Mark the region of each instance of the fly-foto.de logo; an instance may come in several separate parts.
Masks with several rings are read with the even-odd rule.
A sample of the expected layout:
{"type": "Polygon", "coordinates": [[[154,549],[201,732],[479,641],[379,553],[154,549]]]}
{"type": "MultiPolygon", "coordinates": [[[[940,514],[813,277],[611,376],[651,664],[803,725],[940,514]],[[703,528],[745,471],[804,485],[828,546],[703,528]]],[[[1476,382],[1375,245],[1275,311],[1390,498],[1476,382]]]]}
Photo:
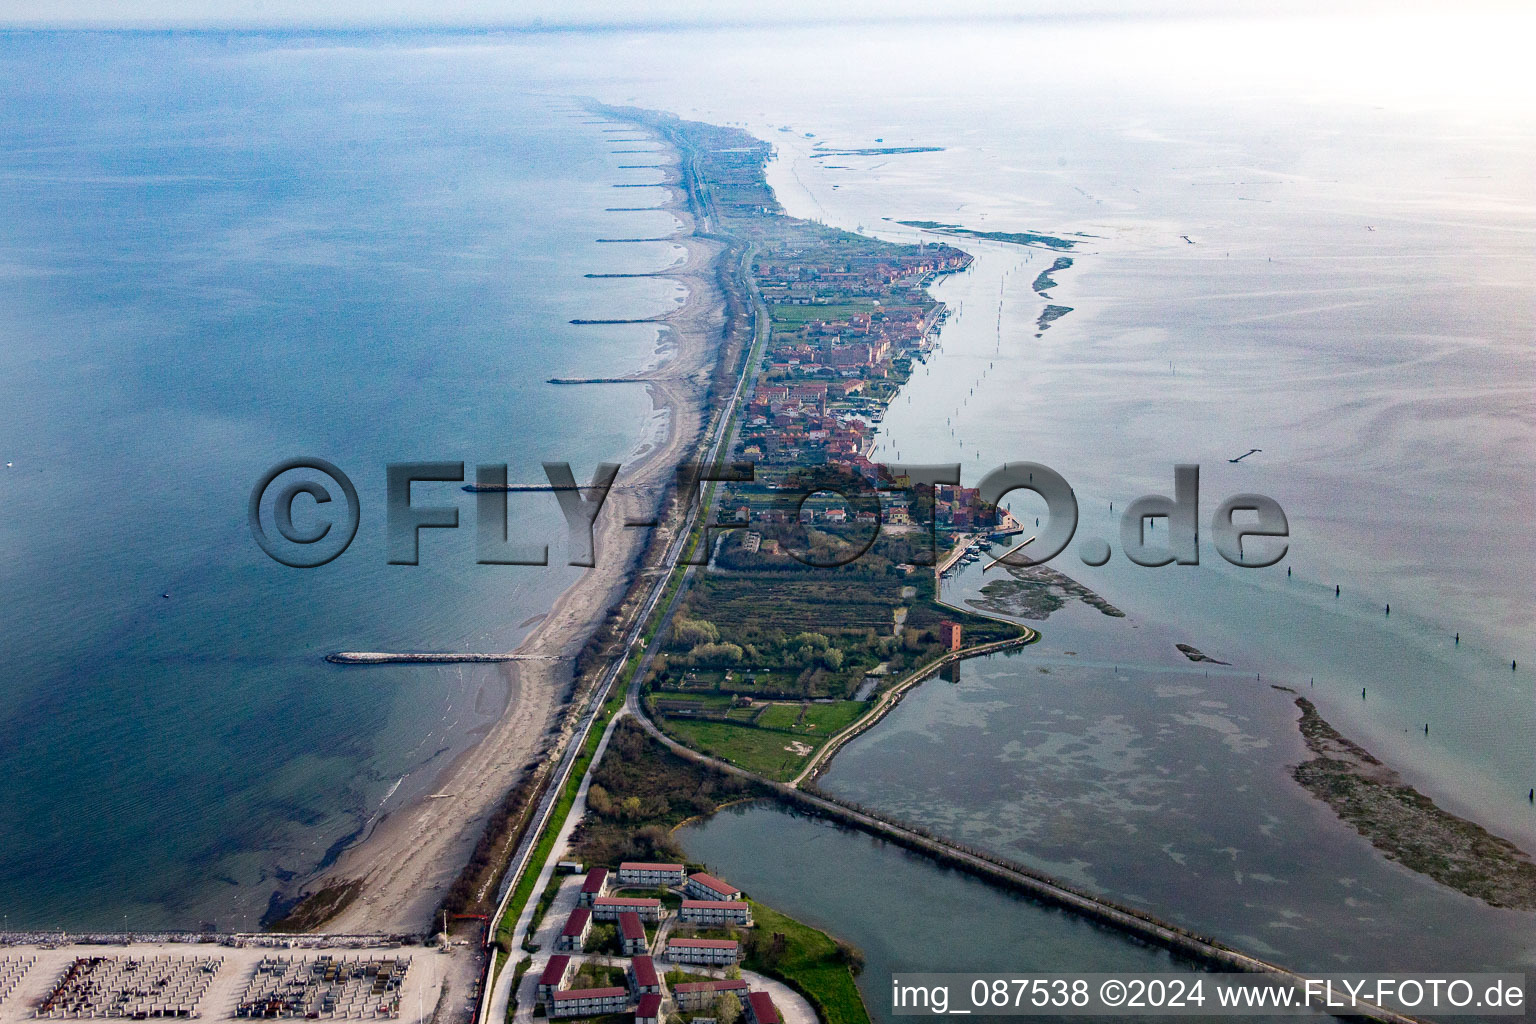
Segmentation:
{"type": "MultiPolygon", "coordinates": [[[[1045,503],[1045,514],[1009,562],[1016,565],[1048,563],[1070,547],[1078,528],[1078,502],[1065,477],[1040,463],[1016,462],[993,469],[973,488],[959,488],[961,465],[870,464],[868,473],[836,465],[796,470],[765,483],[759,507],[738,503],[728,519],[705,522],[690,560],[705,564],[714,540],[724,531],[753,530],[805,566],[832,567],[849,564],[870,549],[884,528],[895,525],[891,509],[899,509],[903,530],[917,529],[928,538],[926,564],[936,564],[941,512],[960,506],[971,532],[989,532],[1009,522],[1003,499],[1018,491],[1030,491],[1045,503]],[[814,546],[807,527],[829,501],[843,510],[821,522],[814,546]]],[[[254,541],[273,559],[292,568],[315,568],[332,562],[352,544],[362,519],[359,495],[350,478],[329,460],[298,457],[277,464],[262,475],[251,492],[247,513],[254,541]]],[[[523,491],[551,492],[566,520],[571,566],[596,565],[593,527],[619,475],[618,463],[599,464],[590,483],[578,484],[568,463],[543,463],[547,484],[509,484],[507,464],[478,464],[472,484],[477,563],[488,565],[548,565],[548,542],[517,537],[508,516],[508,494],[523,491]]],[[[1119,520],[1119,543],[1125,558],[1144,567],[1200,564],[1200,470],[1196,464],[1175,465],[1173,495],[1144,495],[1127,504],[1119,520]]],[[[415,483],[464,483],[465,462],[394,462],[386,465],[385,522],[389,564],[419,565],[421,530],[460,528],[459,504],[417,504],[411,489],[415,483]]],[[[1255,568],[1277,564],[1288,551],[1289,523],[1280,503],[1261,494],[1241,493],[1222,499],[1210,516],[1208,537],[1222,559],[1238,567],[1255,568]]],[[[684,526],[699,514],[704,484],[757,484],[756,466],[748,461],[710,465],[687,463],[677,469],[678,512],[684,526]]],[[[1075,551],[1084,565],[1103,566],[1112,556],[1112,545],[1102,537],[1081,538],[1075,551]]],[[[626,521],[626,527],[653,527],[657,520],[626,521]]]]}

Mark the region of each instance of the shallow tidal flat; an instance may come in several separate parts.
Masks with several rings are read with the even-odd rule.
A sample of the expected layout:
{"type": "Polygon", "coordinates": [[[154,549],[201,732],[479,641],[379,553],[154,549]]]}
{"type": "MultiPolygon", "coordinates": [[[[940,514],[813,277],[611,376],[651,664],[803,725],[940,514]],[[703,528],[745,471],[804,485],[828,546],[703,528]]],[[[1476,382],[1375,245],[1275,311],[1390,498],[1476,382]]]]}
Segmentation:
{"type": "Polygon", "coordinates": [[[1075,602],[1048,623],[1038,648],[963,662],[957,682],[930,681],[915,689],[879,726],[844,747],[820,783],[829,792],[1040,870],[1295,969],[1519,969],[1531,963],[1532,914],[1492,907],[1392,860],[1292,777],[1295,767],[1314,758],[1301,732],[1295,697],[1234,668],[1191,663],[1161,627],[1134,618],[1113,619],[1075,602]]]}

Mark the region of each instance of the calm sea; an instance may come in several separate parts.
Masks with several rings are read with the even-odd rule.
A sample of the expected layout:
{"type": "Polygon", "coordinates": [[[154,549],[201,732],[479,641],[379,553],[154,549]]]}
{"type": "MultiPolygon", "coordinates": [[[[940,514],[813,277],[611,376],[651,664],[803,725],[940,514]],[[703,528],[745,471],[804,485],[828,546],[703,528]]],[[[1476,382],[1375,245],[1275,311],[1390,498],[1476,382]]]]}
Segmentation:
{"type": "Polygon", "coordinates": [[[486,86],[477,74],[391,60],[384,51],[297,38],[0,36],[0,193],[0,463],[0,626],[7,672],[0,712],[0,902],[11,926],[254,926],[275,887],[312,870],[336,843],[423,788],[507,699],[502,677],[491,667],[337,669],[321,659],[335,649],[509,650],[579,570],[564,567],[563,523],[550,494],[512,498],[517,529],[552,545],[550,570],[475,565],[473,501],[453,484],[417,485],[417,503],[457,503],[464,529],[424,532],[420,566],[385,564],[385,463],[423,459],[510,464],[511,480],[541,480],[541,460],[569,461],[583,481],[598,461],[623,461],[656,430],[648,397],[632,389],[558,389],[549,376],[640,369],[656,357],[651,327],[571,327],[569,319],[648,316],[676,301],[670,282],[583,279],[583,273],[663,267],[674,247],[599,245],[600,236],[667,234],[671,215],[603,212],[659,202],[661,190],[610,188],[614,182],[655,180],[655,172],[618,170],[626,162],[567,100],[486,86]],[[286,569],[258,551],[245,524],[246,499],[261,473],[282,458],[315,455],[336,463],[357,483],[362,524],[351,550],[320,570],[286,569]]]}
{"type": "MultiPolygon", "coordinates": [[[[845,753],[831,781],[920,817],[942,794],[956,817],[929,819],[1175,915],[1199,872],[1165,888],[1114,873],[1139,858],[1187,856],[1189,832],[1103,844],[1093,864],[1068,864],[1073,832],[1033,845],[1073,788],[1125,785],[1124,771],[1101,756],[1056,759],[1057,789],[1027,807],[979,783],[1023,791],[1039,783],[1039,746],[1120,724],[1142,774],[1174,773],[1207,740],[1270,790],[1196,828],[1203,871],[1267,817],[1344,845],[1343,827],[1288,785],[1283,764],[1300,758],[1289,712],[1269,681],[1306,688],[1328,717],[1446,805],[1536,846],[1531,808],[1536,551],[1527,504],[1536,479],[1531,312],[1536,306],[1536,103],[1518,75],[1520,26],[1408,21],[1266,25],[1188,21],[825,27],[747,34],[693,32],[288,38],[11,36],[5,39],[3,323],[0,524],[8,553],[0,597],[14,696],[5,706],[5,828],[23,839],[0,866],[0,900],[40,924],[140,915],[174,922],[264,903],[277,870],[304,870],[375,811],[382,796],[500,706],[495,674],[426,670],[334,673],[317,660],[335,647],[510,645],[571,575],[476,570],[467,534],[428,538],[420,568],[383,564],[383,463],[412,457],[514,462],[514,477],[553,455],[585,468],[629,451],[650,426],[643,397],[551,392],[544,376],[647,361],[651,332],[566,327],[571,316],[639,316],[673,301],[666,284],[582,280],[583,272],[666,263],[670,251],[594,245],[618,216],[609,183],[634,179],[565,97],[587,94],[745,126],[781,147],[770,177],[791,212],[905,239],[901,218],[1078,238],[1051,298],[1074,309],[1037,338],[1035,278],[1054,254],[969,240],[977,265],[938,288],[959,314],[882,427],[881,456],[964,463],[967,483],[1003,460],[1045,461],[1073,482],[1084,513],[1079,536],[1119,537],[1107,506],[1170,489],[1175,462],[1201,463],[1203,509],[1240,490],[1273,495],[1290,514],[1292,554],[1274,570],[1167,567],[1061,565],[1132,613],[1128,623],[1064,613],[1046,622],[1047,648],[965,674],[951,713],[936,692],[845,753]],[[324,571],[285,571],[254,551],[242,514],[250,483],[278,457],[320,453],[354,473],[365,504],[356,545],[324,571]],[[940,713],[994,736],[941,779],[924,758],[940,713]],[[1218,693],[1191,679],[1176,640],[1235,664],[1218,693]],[[942,147],[931,154],[847,154],[887,145],[942,147]],[[1034,722],[1080,706],[1087,723],[1034,722]],[[1183,739],[1151,742],[1172,715],[1183,739]]],[[[1279,951],[1268,916],[1283,895],[1210,925],[1279,951]]],[[[1116,802],[1078,827],[1144,827],[1116,802]]],[[[1373,878],[1396,870],[1357,842],[1350,852],[1373,878]]],[[[1271,864],[1239,873],[1294,880],[1271,864]]]]}

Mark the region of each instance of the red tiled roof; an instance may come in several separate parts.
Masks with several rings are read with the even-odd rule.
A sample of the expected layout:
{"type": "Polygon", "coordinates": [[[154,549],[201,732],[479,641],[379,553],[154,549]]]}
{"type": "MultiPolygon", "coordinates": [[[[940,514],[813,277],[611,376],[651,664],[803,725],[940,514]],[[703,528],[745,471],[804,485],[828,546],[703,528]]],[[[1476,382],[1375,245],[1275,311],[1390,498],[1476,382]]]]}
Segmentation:
{"type": "Polygon", "coordinates": [[[738,949],[738,943],[734,940],[695,938],[673,938],[668,941],[669,946],[722,949],[738,949]]]}
{"type": "Polygon", "coordinates": [[[654,961],[650,955],[641,955],[633,958],[631,962],[637,986],[643,987],[653,987],[659,985],[660,981],[654,966],[654,961]]]}
{"type": "Polygon", "coordinates": [[[781,1018],[769,995],[764,992],[754,992],[747,995],[747,1001],[750,1007],[752,1015],[758,1024],[779,1024],[781,1018]]]}
{"type": "Polygon", "coordinates": [[[659,1017],[661,1002],[661,995],[654,993],[647,993],[640,998],[636,1011],[636,1017],[653,1018],[659,1017]]]}
{"type": "Polygon", "coordinates": [[[589,923],[591,916],[591,910],[579,907],[573,910],[566,923],[562,933],[562,937],[574,937],[579,936],[589,923]]]}
{"type": "Polygon", "coordinates": [[[680,872],[684,870],[684,864],[645,862],[625,862],[620,865],[620,871],[647,871],[680,872]]]}
{"type": "Polygon", "coordinates": [[[689,876],[689,881],[696,882],[712,890],[725,895],[737,894],[741,890],[709,874],[703,872],[699,872],[689,876]]]}
{"type": "Polygon", "coordinates": [[[734,991],[748,988],[748,983],[743,979],[720,979],[711,981],[679,983],[671,987],[674,993],[688,993],[706,991],[734,991]]]}
{"type": "Polygon", "coordinates": [[[563,954],[552,956],[540,977],[540,985],[557,986],[563,982],[564,973],[569,964],[570,957],[563,954]]]}
{"type": "Polygon", "coordinates": [[[634,939],[645,940],[646,936],[645,929],[637,914],[630,912],[624,912],[619,915],[618,920],[622,936],[625,940],[634,939]]]}
{"type": "Polygon", "coordinates": [[[581,889],[581,893],[595,893],[600,892],[608,874],[608,870],[604,868],[593,868],[587,874],[581,889]]]}
{"type": "Polygon", "coordinates": [[[659,907],[661,903],[659,899],[652,897],[599,897],[594,900],[594,906],[613,907],[617,906],[628,907],[659,907]]]}
{"type": "Polygon", "coordinates": [[[681,902],[682,909],[716,909],[725,908],[737,911],[744,910],[748,905],[742,901],[734,901],[686,899],[681,902]]]}
{"type": "Polygon", "coordinates": [[[614,996],[628,996],[627,990],[619,987],[608,987],[592,989],[574,989],[557,991],[553,995],[554,1000],[559,1001],[586,998],[604,998],[614,996]]]}

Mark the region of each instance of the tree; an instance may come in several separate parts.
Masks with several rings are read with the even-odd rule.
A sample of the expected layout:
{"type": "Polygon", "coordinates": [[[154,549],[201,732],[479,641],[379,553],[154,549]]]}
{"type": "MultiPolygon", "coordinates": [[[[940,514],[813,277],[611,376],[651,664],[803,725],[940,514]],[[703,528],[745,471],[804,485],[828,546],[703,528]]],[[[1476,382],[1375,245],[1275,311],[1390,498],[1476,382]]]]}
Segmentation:
{"type": "Polygon", "coordinates": [[[718,628],[709,620],[680,618],[673,627],[673,635],[677,646],[691,648],[700,644],[717,642],[719,638],[718,628]]]}
{"type": "Polygon", "coordinates": [[[714,1015],[719,1024],[736,1024],[742,1013],[742,1008],[740,1000],[734,993],[726,992],[717,997],[714,1004],[714,1015]]]}
{"type": "Polygon", "coordinates": [[[744,653],[740,646],[730,643],[701,643],[693,648],[690,654],[696,665],[704,666],[718,666],[739,664],[744,653]]]}

